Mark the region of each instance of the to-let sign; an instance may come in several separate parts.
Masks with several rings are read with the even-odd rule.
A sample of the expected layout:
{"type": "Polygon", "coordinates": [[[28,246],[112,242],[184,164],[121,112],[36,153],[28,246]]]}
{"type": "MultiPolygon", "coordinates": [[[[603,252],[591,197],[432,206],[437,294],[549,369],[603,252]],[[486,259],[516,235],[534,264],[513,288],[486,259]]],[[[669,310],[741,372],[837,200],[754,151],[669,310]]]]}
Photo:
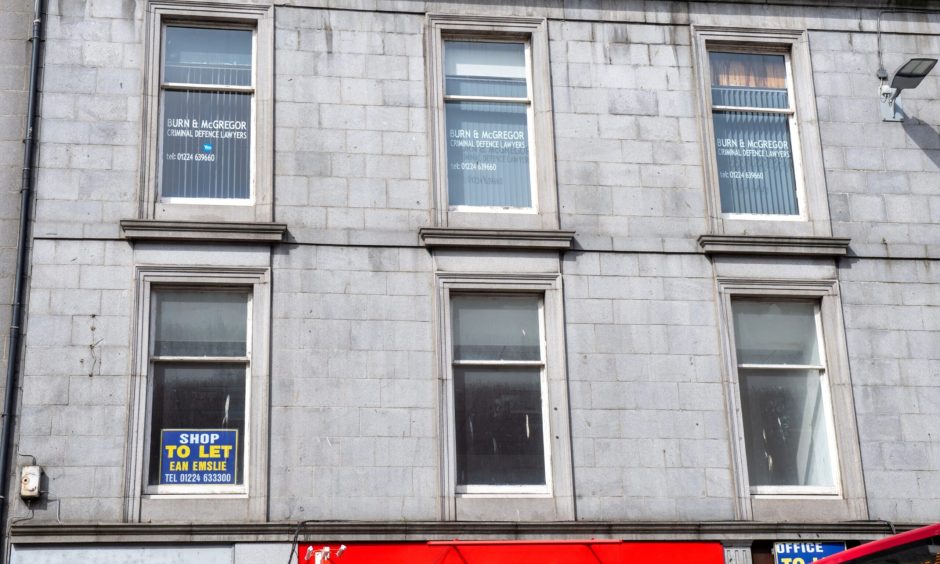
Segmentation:
{"type": "Polygon", "coordinates": [[[182,484],[217,485],[237,483],[237,430],[198,429],[194,430],[165,430],[161,431],[161,463],[160,484],[182,484]]]}
{"type": "Polygon", "coordinates": [[[845,543],[839,542],[780,542],[774,544],[775,564],[808,564],[845,550],[846,548],[845,543]]]}

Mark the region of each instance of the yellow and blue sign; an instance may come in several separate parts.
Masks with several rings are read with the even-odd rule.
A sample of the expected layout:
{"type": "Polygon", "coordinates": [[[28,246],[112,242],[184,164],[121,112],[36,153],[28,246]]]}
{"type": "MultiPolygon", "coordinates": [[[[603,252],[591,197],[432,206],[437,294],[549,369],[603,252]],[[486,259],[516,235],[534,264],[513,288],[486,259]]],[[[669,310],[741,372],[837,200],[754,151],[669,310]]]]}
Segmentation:
{"type": "Polygon", "coordinates": [[[808,564],[843,551],[846,549],[845,543],[841,542],[779,542],[774,544],[775,564],[808,564]]]}
{"type": "Polygon", "coordinates": [[[161,433],[161,461],[160,484],[182,484],[221,485],[237,483],[237,453],[238,431],[229,429],[221,430],[188,430],[164,429],[161,433]]]}

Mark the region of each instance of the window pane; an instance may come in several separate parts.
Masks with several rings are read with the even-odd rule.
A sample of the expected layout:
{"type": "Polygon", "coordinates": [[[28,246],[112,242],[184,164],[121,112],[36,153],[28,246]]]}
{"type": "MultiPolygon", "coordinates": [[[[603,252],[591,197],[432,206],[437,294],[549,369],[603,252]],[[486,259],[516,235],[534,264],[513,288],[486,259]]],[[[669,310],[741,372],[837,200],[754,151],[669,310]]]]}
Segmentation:
{"type": "Polygon", "coordinates": [[[767,485],[834,486],[824,404],[822,397],[820,376],[816,370],[796,370],[776,371],[739,369],[745,439],[750,484],[754,486],[767,485]]]}
{"type": "Polygon", "coordinates": [[[736,350],[738,364],[781,364],[820,365],[815,316],[815,304],[806,302],[779,302],[737,301],[732,302],[736,350]]]}
{"type": "Polygon", "coordinates": [[[545,485],[543,422],[542,424],[540,374],[538,369],[507,369],[455,368],[454,374],[456,421],[457,483],[461,485],[545,485]]]}
{"type": "Polygon", "coordinates": [[[250,197],[251,94],[223,92],[166,91],[163,93],[161,192],[162,197],[217,198],[246,199],[250,197]]]}
{"type": "Polygon", "coordinates": [[[166,29],[164,61],[164,82],[237,86],[252,86],[252,30],[241,30],[168,26],[166,29]]]}
{"type": "Polygon", "coordinates": [[[525,47],[524,43],[506,43],[449,41],[444,44],[445,95],[461,95],[527,98],[525,47]]]}
{"type": "Polygon", "coordinates": [[[712,79],[712,99],[714,105],[725,105],[747,107],[774,108],[789,108],[787,90],[785,60],[784,55],[751,54],[710,52],[709,56],[712,79]]]}
{"type": "Polygon", "coordinates": [[[530,182],[527,108],[524,104],[504,103],[448,102],[445,109],[446,115],[449,205],[520,207],[532,207],[530,182]]]}
{"type": "Polygon", "coordinates": [[[541,360],[538,310],[539,298],[534,296],[454,296],[452,300],[453,313],[452,317],[454,352],[454,360],[541,360]]]}
{"type": "Polygon", "coordinates": [[[151,419],[149,484],[154,485],[159,483],[161,431],[165,429],[199,430],[237,429],[238,433],[236,483],[241,484],[243,479],[246,368],[243,364],[221,365],[169,364],[154,364],[151,419]]]}
{"type": "Polygon", "coordinates": [[[155,324],[153,351],[154,356],[247,356],[247,294],[220,292],[174,291],[162,290],[153,293],[155,324]]]}
{"type": "Polygon", "coordinates": [[[799,214],[789,124],[787,115],[744,112],[715,112],[713,116],[721,205],[723,213],[741,213],[795,215],[799,214]]]}

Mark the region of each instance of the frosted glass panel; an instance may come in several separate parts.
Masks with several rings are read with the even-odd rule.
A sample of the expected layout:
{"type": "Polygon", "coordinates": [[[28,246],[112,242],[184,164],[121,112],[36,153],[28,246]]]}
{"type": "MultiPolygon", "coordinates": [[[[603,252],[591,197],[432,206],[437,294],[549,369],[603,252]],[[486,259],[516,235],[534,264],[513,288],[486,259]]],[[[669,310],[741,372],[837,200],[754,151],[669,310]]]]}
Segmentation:
{"type": "Polygon", "coordinates": [[[815,304],[806,302],[781,302],[735,301],[732,304],[738,364],[777,364],[820,365],[815,316],[815,304]]]}
{"type": "Polygon", "coordinates": [[[770,485],[827,486],[834,485],[826,418],[819,373],[814,370],[769,371],[739,369],[749,480],[752,486],[770,485]]]}
{"type": "Polygon", "coordinates": [[[444,44],[445,95],[453,95],[511,97],[523,98],[527,96],[525,53],[525,45],[520,43],[474,42],[448,41],[444,44]]]}
{"type": "Polygon", "coordinates": [[[155,319],[153,354],[157,356],[246,356],[248,294],[217,292],[176,291],[161,290],[153,293],[153,308],[155,319]]]}
{"type": "Polygon", "coordinates": [[[252,82],[252,31],[211,28],[199,28],[168,26],[165,33],[164,74],[163,82],[235,86],[250,86],[252,82]]]}
{"type": "Polygon", "coordinates": [[[508,369],[454,368],[454,391],[455,403],[457,483],[463,485],[545,485],[544,440],[542,422],[540,373],[538,369],[508,369]]]}
{"type": "Polygon", "coordinates": [[[541,360],[538,309],[539,298],[535,297],[491,296],[457,296],[452,298],[452,313],[454,360],[541,360]]]}

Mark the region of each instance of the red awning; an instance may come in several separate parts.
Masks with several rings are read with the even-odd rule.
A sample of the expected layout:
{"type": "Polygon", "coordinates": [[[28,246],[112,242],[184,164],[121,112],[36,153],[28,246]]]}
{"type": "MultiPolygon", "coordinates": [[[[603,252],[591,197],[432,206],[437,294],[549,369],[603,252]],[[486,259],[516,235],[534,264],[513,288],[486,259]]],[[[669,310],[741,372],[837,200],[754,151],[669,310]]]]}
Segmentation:
{"type": "Polygon", "coordinates": [[[340,541],[309,544],[301,543],[298,547],[298,564],[314,564],[314,557],[304,560],[310,546],[319,551],[324,546],[329,546],[333,555],[329,560],[330,564],[597,564],[677,564],[685,562],[697,564],[724,564],[724,552],[720,543],[695,542],[625,542],[617,540],[510,541],[466,541],[454,540],[417,543],[347,543],[340,541]],[[342,543],[348,547],[340,557],[334,556],[342,543]]]}

